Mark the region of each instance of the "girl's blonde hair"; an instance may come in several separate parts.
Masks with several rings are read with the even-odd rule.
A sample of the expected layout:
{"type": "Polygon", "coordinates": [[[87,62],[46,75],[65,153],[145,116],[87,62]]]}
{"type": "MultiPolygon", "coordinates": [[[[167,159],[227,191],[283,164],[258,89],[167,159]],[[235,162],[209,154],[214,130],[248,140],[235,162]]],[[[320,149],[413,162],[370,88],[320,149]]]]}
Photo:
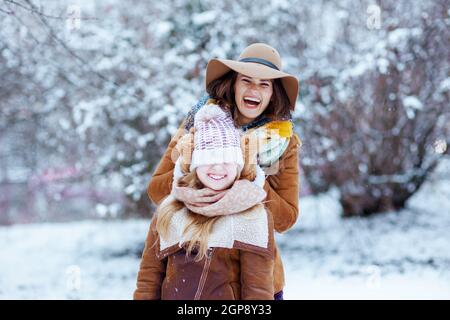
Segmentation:
{"type": "MultiPolygon", "coordinates": [[[[194,249],[198,250],[194,261],[199,261],[207,255],[208,245],[208,239],[216,222],[221,216],[209,217],[198,214],[186,208],[187,212],[188,222],[183,231],[183,235],[190,233],[190,238],[189,243],[186,249],[186,255],[190,255],[194,249]]],[[[189,187],[195,189],[201,189],[205,187],[199,179],[195,171],[189,172],[190,157],[192,152],[194,129],[188,133],[180,138],[179,142],[176,147],[182,159],[181,164],[181,170],[186,174],[178,180],[178,187],[189,187]]],[[[156,228],[160,236],[164,238],[167,237],[171,220],[174,214],[185,207],[184,203],[178,200],[174,199],[173,200],[158,207],[156,211],[157,219],[156,228]]],[[[240,173],[238,169],[236,180],[243,179],[254,180],[256,176],[256,154],[248,149],[250,148],[249,138],[245,136],[241,138],[241,146],[244,157],[244,167],[240,173]]]]}
{"type": "MultiPolygon", "coordinates": [[[[186,208],[188,221],[183,231],[183,235],[188,234],[190,235],[189,243],[186,249],[186,254],[189,255],[193,252],[194,248],[197,249],[197,254],[195,260],[199,261],[206,256],[208,248],[208,239],[214,225],[219,218],[220,217],[209,217],[198,214],[186,208]]],[[[185,207],[184,203],[175,199],[174,200],[158,207],[156,211],[157,217],[157,222],[156,227],[158,232],[161,237],[167,236],[170,223],[175,213],[185,207]]],[[[193,171],[179,179],[178,186],[183,187],[190,187],[194,189],[200,189],[204,187],[202,183],[199,179],[195,171],[193,171]]]]}

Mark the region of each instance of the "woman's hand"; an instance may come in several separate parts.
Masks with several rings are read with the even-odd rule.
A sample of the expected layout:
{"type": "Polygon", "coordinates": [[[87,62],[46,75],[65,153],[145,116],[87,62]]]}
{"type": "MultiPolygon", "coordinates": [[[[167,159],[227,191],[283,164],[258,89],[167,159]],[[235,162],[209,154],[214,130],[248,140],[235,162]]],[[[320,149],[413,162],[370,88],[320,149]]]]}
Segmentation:
{"type": "Polygon", "coordinates": [[[209,188],[198,189],[198,190],[192,188],[186,187],[179,187],[174,182],[172,189],[172,195],[178,200],[187,204],[198,207],[202,207],[216,202],[224,196],[228,190],[217,191],[209,188]]]}

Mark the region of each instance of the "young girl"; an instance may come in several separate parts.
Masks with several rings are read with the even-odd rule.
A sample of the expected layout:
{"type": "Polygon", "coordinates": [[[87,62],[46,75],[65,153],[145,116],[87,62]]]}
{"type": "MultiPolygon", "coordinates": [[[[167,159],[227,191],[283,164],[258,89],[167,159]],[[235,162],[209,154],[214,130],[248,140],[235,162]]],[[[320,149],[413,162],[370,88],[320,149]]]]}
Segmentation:
{"type": "Polygon", "coordinates": [[[263,186],[265,179],[264,174],[256,163],[255,152],[251,150],[249,136],[241,137],[235,127],[230,113],[216,105],[210,104],[195,114],[193,131],[179,139],[177,148],[180,152],[174,173],[174,181],[178,186],[199,189],[206,187],[218,191],[228,189],[224,197],[210,205],[194,206],[179,201],[171,194],[160,203],[151,224],[143,254],[137,281],[137,288],[134,294],[134,299],[170,299],[185,300],[212,299],[217,300],[254,299],[269,300],[274,298],[273,270],[275,249],[273,235],[273,219],[262,203],[266,196],[263,186]],[[192,144],[195,149],[191,154],[192,144]]]}

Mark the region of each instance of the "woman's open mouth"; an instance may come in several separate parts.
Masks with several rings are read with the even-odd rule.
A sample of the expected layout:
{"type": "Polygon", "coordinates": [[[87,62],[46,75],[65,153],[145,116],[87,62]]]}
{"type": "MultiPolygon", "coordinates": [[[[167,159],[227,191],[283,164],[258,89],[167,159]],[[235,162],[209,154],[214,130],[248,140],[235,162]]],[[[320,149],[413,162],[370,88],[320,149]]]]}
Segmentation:
{"type": "Polygon", "coordinates": [[[246,97],[243,98],[244,103],[247,108],[253,109],[258,108],[261,102],[261,100],[259,98],[246,96],[246,97]]]}
{"type": "Polygon", "coordinates": [[[208,177],[214,180],[218,181],[223,179],[227,176],[225,175],[220,175],[208,174],[208,177]]]}

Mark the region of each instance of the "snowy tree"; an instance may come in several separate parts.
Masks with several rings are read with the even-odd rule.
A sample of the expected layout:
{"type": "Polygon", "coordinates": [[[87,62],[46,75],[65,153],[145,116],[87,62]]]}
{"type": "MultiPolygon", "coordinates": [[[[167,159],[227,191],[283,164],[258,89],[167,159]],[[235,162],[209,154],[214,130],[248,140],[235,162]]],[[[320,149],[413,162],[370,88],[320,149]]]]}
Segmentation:
{"type": "Polygon", "coordinates": [[[311,91],[307,98],[309,103],[307,117],[304,122],[305,146],[303,165],[308,181],[315,192],[323,191],[333,185],[337,186],[341,193],[341,202],[346,216],[362,215],[402,208],[409,197],[416,192],[444,154],[448,155],[450,110],[448,84],[450,68],[450,36],[448,4],[444,1],[436,1],[415,8],[411,2],[383,1],[380,11],[383,19],[380,30],[364,30],[364,26],[354,26],[355,20],[346,18],[342,25],[342,33],[335,43],[335,48],[326,64],[335,67],[316,71],[307,81],[311,91]],[[355,37],[359,43],[351,43],[355,37]],[[407,17],[401,12],[408,12],[407,17]]]}

